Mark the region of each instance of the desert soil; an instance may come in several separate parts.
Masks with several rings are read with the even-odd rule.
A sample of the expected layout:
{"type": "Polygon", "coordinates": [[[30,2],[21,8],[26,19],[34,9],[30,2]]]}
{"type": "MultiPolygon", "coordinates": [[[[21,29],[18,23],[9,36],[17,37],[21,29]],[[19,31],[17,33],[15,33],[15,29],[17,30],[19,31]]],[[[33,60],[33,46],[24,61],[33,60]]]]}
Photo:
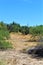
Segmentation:
{"type": "Polygon", "coordinates": [[[34,58],[31,58],[30,55],[24,54],[25,53],[20,53],[20,52],[16,50],[17,51],[13,50],[8,50],[6,51],[0,51],[0,61],[1,59],[3,63],[4,60],[5,64],[6,65],[43,65],[43,59],[39,60],[34,58]]]}
{"type": "Polygon", "coordinates": [[[33,58],[28,54],[20,52],[21,50],[31,47],[35,46],[37,44],[34,42],[24,42],[26,41],[32,36],[27,35],[29,36],[26,35],[26,36],[19,34],[10,34],[10,36],[9,43],[10,41],[13,45],[14,49],[10,50],[2,51],[0,51],[0,64],[3,65],[43,65],[43,59],[39,59],[33,58]],[[2,63],[4,64],[1,64],[2,63]]]}

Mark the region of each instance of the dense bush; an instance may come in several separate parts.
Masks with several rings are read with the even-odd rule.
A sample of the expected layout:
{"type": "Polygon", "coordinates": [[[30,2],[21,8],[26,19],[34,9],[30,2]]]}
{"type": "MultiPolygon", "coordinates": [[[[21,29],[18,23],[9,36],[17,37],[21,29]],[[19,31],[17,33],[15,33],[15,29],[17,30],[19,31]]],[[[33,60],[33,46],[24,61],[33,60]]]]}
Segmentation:
{"type": "Polygon", "coordinates": [[[7,28],[7,25],[5,23],[1,22],[0,23],[0,39],[8,38],[9,36],[9,32],[7,28]]]}
{"type": "Polygon", "coordinates": [[[26,26],[21,26],[18,24],[14,22],[10,24],[7,24],[7,29],[8,27],[9,32],[21,32],[23,34],[28,35],[26,34],[38,35],[43,35],[43,25],[35,26],[31,27],[33,26],[30,27],[26,26]]]}
{"type": "Polygon", "coordinates": [[[4,50],[8,49],[13,48],[11,43],[4,41],[6,40],[1,40],[3,41],[0,41],[0,49],[4,50]]]}
{"type": "Polygon", "coordinates": [[[7,24],[7,29],[8,27],[9,32],[19,32],[20,28],[20,25],[14,22],[10,24],[7,24]]]}
{"type": "Polygon", "coordinates": [[[0,24],[0,30],[2,30],[6,32],[4,33],[15,32],[21,32],[23,34],[28,35],[26,34],[38,35],[42,35],[43,37],[43,25],[35,26],[27,27],[29,26],[21,26],[17,23],[14,22],[10,24],[6,24],[2,22],[0,24]]]}
{"type": "Polygon", "coordinates": [[[9,32],[6,30],[0,30],[0,40],[8,39],[9,37],[9,32]]]}
{"type": "Polygon", "coordinates": [[[26,35],[29,34],[29,27],[27,26],[22,26],[20,29],[20,31],[21,33],[26,35]]]}
{"type": "Polygon", "coordinates": [[[12,48],[12,47],[11,43],[5,41],[9,38],[9,32],[7,28],[6,24],[5,24],[2,22],[0,22],[0,49],[4,49],[3,50],[8,48],[12,48]]]}
{"type": "Polygon", "coordinates": [[[25,35],[29,34],[29,27],[27,26],[21,26],[18,24],[14,22],[10,24],[7,24],[7,29],[8,27],[9,32],[21,32],[23,34],[27,34],[25,35]]]}
{"type": "Polygon", "coordinates": [[[33,35],[43,35],[43,25],[39,25],[41,26],[34,26],[29,28],[29,33],[33,35]]]}

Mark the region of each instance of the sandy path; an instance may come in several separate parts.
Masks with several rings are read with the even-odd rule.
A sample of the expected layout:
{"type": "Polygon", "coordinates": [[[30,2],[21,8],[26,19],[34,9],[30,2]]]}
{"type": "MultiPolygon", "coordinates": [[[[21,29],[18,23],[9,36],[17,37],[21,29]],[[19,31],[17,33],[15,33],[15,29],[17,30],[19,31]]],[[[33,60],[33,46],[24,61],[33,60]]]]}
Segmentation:
{"type": "Polygon", "coordinates": [[[24,42],[26,41],[31,37],[29,35],[25,35],[15,34],[10,34],[10,40],[9,40],[13,45],[13,47],[17,50],[21,50],[25,48],[32,47],[30,46],[35,46],[37,44],[34,42],[24,42]]]}
{"type": "Polygon", "coordinates": [[[0,59],[4,60],[6,63],[6,65],[43,65],[43,58],[42,60],[38,60],[34,58],[31,58],[29,55],[18,52],[20,51],[11,50],[13,51],[10,50],[8,51],[0,51],[0,59]],[[2,56],[2,57],[1,58],[1,56],[2,56]]]}
{"type": "Polygon", "coordinates": [[[34,42],[24,42],[29,39],[29,35],[28,37],[26,36],[15,34],[16,35],[12,34],[9,36],[11,36],[9,40],[9,42],[11,42],[13,44],[14,50],[12,50],[0,51],[0,62],[5,63],[1,65],[43,65],[43,59],[39,60],[35,59],[36,58],[32,58],[27,54],[22,53],[18,50],[22,50],[29,47],[35,46],[37,44],[34,42]]]}

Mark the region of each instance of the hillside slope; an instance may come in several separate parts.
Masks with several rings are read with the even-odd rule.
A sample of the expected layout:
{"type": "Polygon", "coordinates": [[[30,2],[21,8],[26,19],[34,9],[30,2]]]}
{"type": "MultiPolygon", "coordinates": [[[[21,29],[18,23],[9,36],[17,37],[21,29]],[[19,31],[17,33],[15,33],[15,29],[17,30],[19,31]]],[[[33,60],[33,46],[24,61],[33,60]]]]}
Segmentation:
{"type": "Polygon", "coordinates": [[[24,35],[16,33],[14,34],[11,33],[10,35],[10,39],[9,40],[13,45],[13,47],[17,50],[22,50],[22,49],[34,46],[38,43],[34,42],[28,42],[28,41],[31,37],[31,35],[24,35]]]}

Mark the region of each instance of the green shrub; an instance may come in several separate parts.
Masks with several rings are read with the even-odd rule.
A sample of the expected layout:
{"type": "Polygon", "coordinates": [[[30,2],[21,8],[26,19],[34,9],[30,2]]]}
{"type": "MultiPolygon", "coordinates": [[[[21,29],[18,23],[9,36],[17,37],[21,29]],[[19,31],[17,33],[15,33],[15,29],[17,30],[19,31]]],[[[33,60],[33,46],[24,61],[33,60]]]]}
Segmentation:
{"type": "Polygon", "coordinates": [[[29,33],[33,35],[43,35],[43,25],[38,25],[40,26],[34,26],[29,28],[29,33]]]}
{"type": "Polygon", "coordinates": [[[14,22],[10,24],[7,24],[7,29],[8,27],[9,32],[19,32],[20,26],[20,25],[14,22]]]}
{"type": "Polygon", "coordinates": [[[7,42],[3,40],[1,41],[0,42],[0,49],[4,50],[8,49],[13,48],[11,43],[7,42]]]}
{"type": "Polygon", "coordinates": [[[9,38],[9,32],[7,28],[7,25],[5,23],[1,22],[0,23],[0,40],[7,39],[9,38]]]}
{"type": "Polygon", "coordinates": [[[9,32],[5,30],[0,30],[0,40],[2,40],[6,38],[7,40],[9,37],[9,32]]]}
{"type": "Polygon", "coordinates": [[[20,31],[21,33],[26,35],[29,34],[29,27],[27,26],[22,26],[20,29],[20,31]]]}

